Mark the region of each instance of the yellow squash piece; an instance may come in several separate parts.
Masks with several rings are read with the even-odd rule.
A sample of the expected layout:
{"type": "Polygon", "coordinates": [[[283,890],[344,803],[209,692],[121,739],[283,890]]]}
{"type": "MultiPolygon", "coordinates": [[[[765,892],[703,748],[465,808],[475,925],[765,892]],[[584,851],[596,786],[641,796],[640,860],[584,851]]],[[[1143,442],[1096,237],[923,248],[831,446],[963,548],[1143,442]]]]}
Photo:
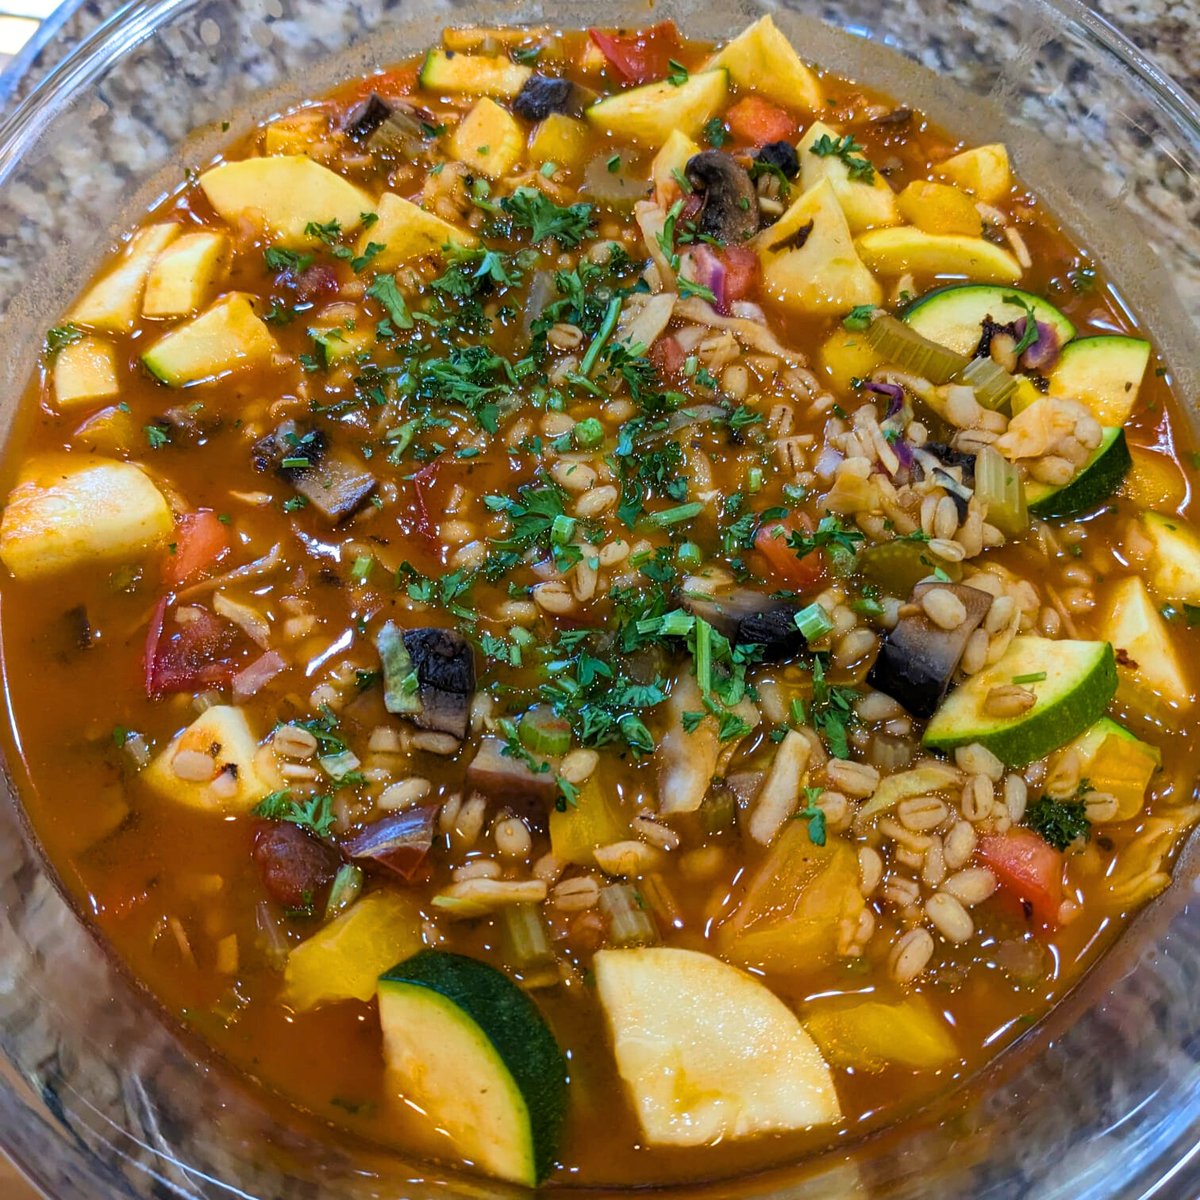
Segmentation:
{"type": "Polygon", "coordinates": [[[820,353],[820,364],[827,373],[835,387],[844,391],[852,390],[855,379],[865,379],[884,361],[877,351],[868,343],[864,332],[837,328],[822,346],[820,353]]]}
{"type": "Polygon", "coordinates": [[[1177,463],[1168,456],[1143,447],[1129,446],[1132,466],[1117,494],[1139,509],[1171,512],[1179,509],[1187,495],[1187,483],[1177,463]]]}
{"type": "Polygon", "coordinates": [[[593,865],[595,848],[630,837],[630,824],[615,790],[604,783],[603,776],[594,774],[580,789],[576,804],[561,811],[552,811],[548,819],[552,853],[558,861],[582,865],[593,865]]]}
{"type": "Polygon", "coordinates": [[[91,451],[107,455],[124,456],[145,445],[145,434],[133,413],[117,405],[111,405],[102,409],[86,419],[71,435],[71,441],[91,451]]]}
{"type": "Polygon", "coordinates": [[[310,155],[313,146],[325,138],[329,130],[328,114],[322,109],[307,109],[282,117],[267,126],[264,136],[263,148],[267,156],[300,155],[310,155]]]}
{"type": "Polygon", "coordinates": [[[114,269],[89,288],[68,314],[67,319],[71,323],[109,332],[130,332],[134,326],[147,277],[156,258],[181,233],[181,226],[175,223],[164,223],[150,226],[135,232],[114,269]]]}
{"type": "Polygon", "coordinates": [[[1162,756],[1158,748],[1142,741],[1112,719],[1105,716],[1071,744],[1079,758],[1081,778],[1085,778],[1092,790],[1110,794],[1118,800],[1118,809],[1112,820],[1123,821],[1131,819],[1142,811],[1151,779],[1161,765],[1162,756]]]}
{"type": "Polygon", "coordinates": [[[1154,512],[1144,512],[1139,519],[1142,530],[1154,546],[1147,577],[1150,588],[1163,599],[1179,604],[1200,605],[1200,532],[1183,518],[1154,512]]]}
{"type": "Polygon", "coordinates": [[[548,162],[571,169],[578,169],[588,159],[590,134],[586,123],[561,113],[552,113],[536,126],[529,144],[529,158],[532,163],[539,166],[548,162]]]}
{"type": "Polygon", "coordinates": [[[677,179],[684,176],[687,162],[700,151],[699,145],[692,139],[678,130],[673,130],[654,158],[651,167],[651,177],[655,190],[655,201],[665,212],[683,192],[677,179]]]}
{"type": "Polygon", "coordinates": [[[593,960],[597,990],[609,1028],[618,1070],[628,1091],[646,1140],[654,1145],[695,1146],[810,1127],[840,1120],[841,1113],[830,1072],[818,1049],[789,1008],[759,980],[711,956],[685,949],[651,947],[601,950],[593,960]]]}
{"type": "Polygon", "coordinates": [[[911,224],[928,233],[961,235],[979,237],[983,231],[982,219],[971,198],[958,188],[951,185],[924,181],[913,181],[906,186],[897,198],[900,215],[911,224]]]}
{"type": "Polygon", "coordinates": [[[214,705],[206,710],[185,729],[144,769],[139,778],[159,797],[204,810],[228,814],[246,813],[267,795],[281,788],[282,782],[269,749],[261,750],[243,709],[226,705],[214,705]],[[204,755],[212,760],[211,780],[184,779],[175,770],[175,759],[183,752],[204,755]],[[219,777],[223,781],[214,789],[213,782],[219,777]]]}
{"type": "Polygon", "coordinates": [[[876,305],[882,298],[882,289],[858,256],[844,215],[829,179],[823,179],[800,196],[777,223],[758,235],[754,243],[762,263],[764,293],[777,303],[804,313],[844,313],[859,305],[876,305]]]}
{"type": "Polygon", "coordinates": [[[521,127],[508,111],[489,98],[485,97],[478,101],[453,133],[449,145],[449,153],[476,173],[495,179],[508,174],[519,161],[524,150],[525,136],[521,127]]]}
{"type": "Polygon", "coordinates": [[[115,348],[111,343],[92,336],[85,336],[78,341],[68,344],[58,351],[53,360],[52,377],[55,401],[59,409],[64,410],[111,398],[119,393],[115,348]]]}
{"type": "Polygon", "coordinates": [[[914,996],[896,1004],[873,1000],[855,1000],[849,1003],[838,1000],[820,1000],[804,1018],[804,1025],[831,1064],[856,1070],[877,1071],[891,1064],[913,1070],[938,1070],[956,1061],[961,1057],[950,1028],[922,998],[914,996]]]}
{"type": "Polygon", "coordinates": [[[978,283],[1015,283],[1021,279],[1022,268],[1014,256],[1002,248],[980,237],[928,233],[916,228],[903,226],[872,230],[860,236],[855,244],[862,261],[872,270],[886,276],[897,276],[910,271],[920,276],[959,277],[978,283]]]}
{"type": "Polygon", "coordinates": [[[823,107],[823,96],[817,76],[803,62],[784,34],[779,30],[769,14],[752,24],[715,55],[708,66],[725,68],[729,72],[730,80],[739,91],[753,92],[788,108],[818,110],[823,107]]]}
{"type": "Polygon", "coordinates": [[[938,168],[938,173],[969,192],[982,202],[995,204],[1007,196],[1013,185],[1007,150],[1003,144],[996,143],[982,146],[964,151],[943,162],[938,168]]]}
{"type": "Polygon", "coordinates": [[[807,821],[791,821],[750,878],[740,903],[719,929],[718,944],[724,958],[770,975],[795,976],[808,974],[836,959],[840,929],[854,928],[865,905],[858,887],[857,855],[846,842],[829,838],[823,846],[812,843],[807,821]]]}
{"type": "Polygon", "coordinates": [[[289,952],[285,970],[282,1000],[296,1010],[307,1010],[326,1003],[355,999],[366,1003],[375,996],[379,975],[422,949],[421,913],[414,897],[394,891],[383,891],[366,894],[347,911],[289,952]]]}
{"type": "Polygon", "coordinates": [[[142,305],[143,316],[154,318],[190,316],[201,308],[224,274],[229,260],[229,240],[224,234],[208,231],[197,231],[180,236],[156,259],[147,279],[142,305]]]}
{"type": "Polygon", "coordinates": [[[19,580],[41,578],[82,565],[134,559],[165,543],[174,529],[173,515],[166,499],[143,471],[130,464],[91,457],[55,455],[26,464],[0,519],[0,559],[19,580]]]}
{"type": "Polygon", "coordinates": [[[286,247],[303,248],[319,244],[321,238],[305,232],[308,225],[336,221],[343,231],[352,231],[361,224],[363,214],[375,208],[371,197],[360,188],[324,166],[303,155],[279,155],[221,163],[200,175],[199,183],[216,212],[228,222],[256,215],[276,242],[286,247]]]}
{"type": "Polygon", "coordinates": [[[144,365],[159,380],[172,386],[183,386],[213,379],[238,369],[266,362],[277,352],[278,346],[265,323],[255,313],[253,303],[255,298],[243,293],[234,292],[221,297],[201,315],[178,326],[161,338],[141,356],[144,365]]]}
{"type": "MultiPolygon", "coordinates": [[[[814,152],[814,147],[838,142],[841,135],[819,120],[811,124],[797,147],[800,162],[802,188],[807,191],[823,179],[828,180],[844,213],[851,232],[855,234],[871,228],[898,224],[901,218],[894,192],[878,171],[873,171],[870,180],[853,177],[846,161],[837,154],[820,155],[814,152]]],[[[850,156],[855,160],[867,161],[859,151],[850,156]]]]}
{"type": "Polygon", "coordinates": [[[1118,697],[1134,709],[1160,718],[1174,709],[1188,709],[1196,702],[1193,688],[1165,621],[1141,578],[1131,577],[1120,580],[1113,588],[1102,632],[1118,653],[1118,697]]]}
{"type": "Polygon", "coordinates": [[[477,239],[472,233],[449,223],[396,194],[384,192],[377,207],[379,220],[361,236],[357,249],[361,256],[370,242],[384,246],[371,260],[371,268],[376,271],[391,271],[408,262],[426,255],[440,256],[447,245],[470,247],[477,244],[477,239]]]}
{"type": "Polygon", "coordinates": [[[676,129],[692,139],[698,137],[704,125],[724,104],[728,89],[728,76],[725,70],[709,70],[693,75],[677,86],[668,80],[662,80],[615,94],[592,104],[584,115],[597,130],[653,148],[662,147],[676,129]]]}

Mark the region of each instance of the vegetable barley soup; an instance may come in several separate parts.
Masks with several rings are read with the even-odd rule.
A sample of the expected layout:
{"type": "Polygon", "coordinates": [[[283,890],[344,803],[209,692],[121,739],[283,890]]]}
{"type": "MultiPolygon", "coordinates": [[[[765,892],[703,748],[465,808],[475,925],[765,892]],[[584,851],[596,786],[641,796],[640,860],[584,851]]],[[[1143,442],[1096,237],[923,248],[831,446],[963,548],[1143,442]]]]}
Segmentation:
{"type": "Polygon", "coordinates": [[[440,48],[297,108],[232,145],[145,220],[50,333],[26,402],[0,534],[6,679],[29,816],[68,891],[162,1005],[268,1090],[363,1138],[516,1182],[645,1183],[723,1176],[793,1159],[891,1121],[950,1089],[1039,1019],[1170,877],[1172,858],[1198,813],[1183,732],[1194,736],[1200,537],[1186,517],[1192,454],[1164,369],[1096,267],[1011,173],[1004,145],[962,146],[899,101],[807,67],[767,16],[720,49],[685,39],[669,22],[639,31],[447,30],[440,48]]]}

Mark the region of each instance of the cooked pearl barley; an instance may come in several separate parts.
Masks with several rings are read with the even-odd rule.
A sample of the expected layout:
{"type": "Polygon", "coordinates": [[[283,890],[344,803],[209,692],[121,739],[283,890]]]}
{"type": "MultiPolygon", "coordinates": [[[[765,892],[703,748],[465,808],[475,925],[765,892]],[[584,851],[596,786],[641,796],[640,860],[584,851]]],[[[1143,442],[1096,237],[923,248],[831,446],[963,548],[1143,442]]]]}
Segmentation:
{"type": "Polygon", "coordinates": [[[957,509],[952,499],[948,496],[944,496],[937,502],[933,524],[933,537],[951,539],[958,527],[957,509]]]}
{"type": "Polygon", "coordinates": [[[974,853],[977,842],[977,835],[973,825],[965,820],[957,822],[945,837],[943,845],[943,851],[946,864],[952,871],[964,866],[971,858],[974,853]]]}
{"type": "Polygon", "coordinates": [[[1118,815],[1119,803],[1116,797],[1109,793],[1098,791],[1088,791],[1083,797],[1087,817],[1090,822],[1098,824],[1114,821],[1118,815]]]}
{"type": "Polygon", "coordinates": [[[880,775],[878,769],[867,764],[840,759],[833,759],[826,765],[826,777],[831,788],[857,798],[864,798],[872,794],[879,785],[880,775]]]}
{"type": "Polygon", "coordinates": [[[862,628],[851,630],[840,639],[834,648],[833,659],[835,665],[842,668],[849,668],[866,657],[874,650],[876,643],[875,635],[869,629],[862,628]]]}
{"type": "Polygon", "coordinates": [[[1078,788],[1081,776],[1081,763],[1078,753],[1072,749],[1068,749],[1057,756],[1051,765],[1045,781],[1045,792],[1054,799],[1064,800],[1073,796],[1078,788]]]}
{"type": "Polygon", "coordinates": [[[600,889],[598,881],[591,877],[584,876],[565,880],[557,884],[551,891],[551,901],[556,908],[565,912],[586,910],[594,906],[599,901],[600,889]]]}
{"type": "Polygon", "coordinates": [[[984,621],[984,627],[988,633],[997,633],[1009,623],[1016,608],[1016,603],[1013,597],[1009,595],[1000,595],[992,602],[984,621]]]}
{"type": "Polygon", "coordinates": [[[869,692],[856,701],[855,710],[860,720],[867,723],[877,723],[901,716],[904,711],[901,705],[891,697],[882,692],[869,692]]]}
{"type": "Polygon", "coordinates": [[[994,797],[994,784],[986,775],[976,775],[969,780],[963,791],[960,806],[963,816],[973,823],[988,819],[991,815],[994,797]]]}
{"type": "Polygon", "coordinates": [[[917,928],[907,932],[898,940],[889,958],[889,969],[893,979],[901,984],[911,982],[923,973],[934,951],[934,943],[932,935],[925,928],[917,928]]]}
{"type": "Polygon", "coordinates": [[[568,492],[582,493],[594,486],[597,481],[596,471],[587,464],[567,459],[562,459],[554,463],[550,470],[551,478],[568,492]]]}
{"type": "Polygon", "coordinates": [[[920,601],[921,606],[931,621],[942,629],[949,630],[958,628],[966,620],[966,609],[964,604],[955,594],[944,588],[931,588],[923,594],[920,601]]]}
{"type": "Polygon", "coordinates": [[[556,858],[553,854],[548,852],[535,861],[532,868],[532,872],[535,877],[549,883],[553,883],[562,873],[565,868],[565,864],[556,858]]]}
{"type": "Polygon", "coordinates": [[[379,808],[386,810],[400,810],[417,804],[430,794],[432,786],[428,779],[416,777],[393,783],[384,788],[377,802],[379,808]]]}
{"type": "Polygon", "coordinates": [[[984,868],[970,868],[956,872],[945,880],[940,889],[968,907],[981,903],[989,898],[997,888],[998,882],[992,872],[984,868]]]}
{"type": "Polygon", "coordinates": [[[929,898],[925,905],[925,913],[936,929],[950,941],[959,944],[968,940],[974,934],[974,922],[964,906],[952,895],[945,892],[939,892],[929,898]]]}
{"type": "Polygon", "coordinates": [[[868,897],[874,893],[882,879],[884,866],[882,858],[874,848],[864,846],[858,849],[858,858],[860,881],[860,891],[864,897],[868,897]]]}
{"type": "Polygon", "coordinates": [[[593,853],[596,864],[608,875],[634,877],[660,867],[661,852],[655,847],[635,840],[625,840],[596,848],[593,853]]]}
{"type": "Polygon", "coordinates": [[[985,747],[977,743],[971,744],[955,749],[955,764],[969,775],[985,775],[994,782],[998,782],[1004,774],[1004,765],[998,757],[985,747]]]}
{"type": "Polygon", "coordinates": [[[921,879],[928,887],[935,888],[939,886],[945,878],[947,871],[944,855],[944,849],[940,841],[935,841],[926,852],[921,869],[921,879]]]}
{"type": "Polygon", "coordinates": [[[1004,797],[1006,809],[1010,820],[1014,823],[1019,823],[1022,819],[1026,810],[1028,797],[1028,787],[1024,778],[1020,774],[1012,773],[1007,776],[1004,783],[1004,797]]]}
{"type": "Polygon", "coordinates": [[[577,516],[584,519],[596,518],[616,505],[619,494],[616,488],[610,485],[605,485],[592,488],[581,496],[574,506],[574,511],[577,516]]]}
{"type": "Polygon", "coordinates": [[[991,688],[985,697],[984,710],[988,716],[1002,718],[1018,716],[1032,708],[1036,702],[1035,693],[1019,685],[1010,684],[991,688]]]}
{"type": "Polygon", "coordinates": [[[460,808],[451,831],[451,841],[457,849],[469,849],[476,843],[482,830],[487,808],[487,799],[481,795],[476,795],[467,800],[460,808]]]}
{"type": "Polygon", "coordinates": [[[944,822],[949,814],[948,805],[936,796],[918,796],[905,799],[897,807],[897,815],[902,824],[908,829],[917,832],[928,832],[944,822]]]}
{"type": "Polygon", "coordinates": [[[478,858],[454,869],[452,875],[455,882],[464,882],[471,879],[498,879],[502,873],[500,865],[491,859],[478,858]]]}
{"type": "Polygon", "coordinates": [[[546,612],[557,615],[563,615],[574,610],[576,602],[567,584],[559,579],[535,585],[531,590],[535,603],[546,612]]]}
{"type": "Polygon", "coordinates": [[[638,816],[631,822],[633,831],[652,845],[660,849],[669,851],[678,848],[680,841],[679,833],[645,816],[638,816]]]}
{"type": "Polygon", "coordinates": [[[570,751],[562,760],[559,770],[559,775],[569,783],[579,785],[585,782],[594,772],[599,762],[599,754],[593,750],[580,748],[570,751]]]}
{"type": "Polygon", "coordinates": [[[500,854],[509,858],[522,859],[527,857],[532,847],[532,837],[529,830],[523,821],[516,817],[508,817],[497,821],[493,829],[493,839],[500,854]]]}
{"type": "Polygon", "coordinates": [[[218,767],[212,757],[202,752],[184,749],[177,752],[172,760],[172,769],[177,778],[191,782],[206,782],[212,780],[218,767]]]}
{"type": "Polygon", "coordinates": [[[933,538],[929,543],[929,548],[932,553],[948,562],[961,562],[966,557],[964,547],[952,540],[933,538]]]}
{"type": "Polygon", "coordinates": [[[272,736],[272,745],[276,752],[291,759],[304,760],[316,753],[318,747],[317,738],[308,730],[294,725],[286,724],[278,727],[272,736]]]}

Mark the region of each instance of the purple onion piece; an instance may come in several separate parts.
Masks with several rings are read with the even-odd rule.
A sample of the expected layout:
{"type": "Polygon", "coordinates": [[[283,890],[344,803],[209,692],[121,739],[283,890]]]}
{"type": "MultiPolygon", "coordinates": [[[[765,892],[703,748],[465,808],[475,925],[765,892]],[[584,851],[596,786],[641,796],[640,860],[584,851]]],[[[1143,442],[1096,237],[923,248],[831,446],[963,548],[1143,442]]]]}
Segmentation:
{"type": "Polygon", "coordinates": [[[428,805],[410,808],[380,819],[367,826],[352,839],[342,845],[343,852],[353,859],[373,861],[401,876],[405,881],[410,882],[424,862],[432,844],[437,807],[428,805]]]}
{"type": "Polygon", "coordinates": [[[729,315],[729,309],[726,284],[726,270],[724,265],[707,244],[699,243],[692,248],[690,259],[694,277],[693,282],[708,289],[714,297],[716,311],[721,315],[729,315]]]}
{"type": "Polygon", "coordinates": [[[902,387],[898,384],[872,381],[865,384],[865,389],[875,394],[886,397],[890,400],[885,419],[896,416],[902,411],[905,401],[905,395],[902,387]]]}
{"type": "MultiPolygon", "coordinates": [[[[1021,354],[1019,364],[1023,369],[1044,372],[1051,368],[1058,359],[1060,348],[1056,329],[1048,323],[1037,321],[1037,337],[1021,354]]],[[[1024,336],[1027,319],[1023,317],[1013,324],[1019,340],[1024,336]]]]}
{"type": "Polygon", "coordinates": [[[907,471],[911,471],[914,464],[913,448],[903,437],[892,443],[892,448],[902,468],[907,471]]]}

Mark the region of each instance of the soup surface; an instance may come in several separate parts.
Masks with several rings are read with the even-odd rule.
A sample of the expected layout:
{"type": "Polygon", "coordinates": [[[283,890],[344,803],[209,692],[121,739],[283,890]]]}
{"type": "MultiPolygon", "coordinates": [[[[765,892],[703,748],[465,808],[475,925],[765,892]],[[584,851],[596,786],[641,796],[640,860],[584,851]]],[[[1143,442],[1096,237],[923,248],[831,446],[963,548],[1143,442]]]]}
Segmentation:
{"type": "Polygon", "coordinates": [[[246,1074],[324,1120],[379,1142],[514,1180],[627,1184],[711,1178],[793,1158],[899,1117],[964,1078],[1038,1019],[1168,880],[1173,853],[1198,813],[1185,746],[1194,736],[1200,539],[1187,520],[1193,459],[1165,370],[1096,265],[1012,175],[1004,146],[965,147],[895,99],[804,65],[767,17],[718,50],[663,24],[638,32],[450,29],[432,52],[318,98],[237,141],[144,220],[52,331],[14,443],[0,541],[3,650],[12,747],[31,821],[66,887],[139,981],[246,1074]]]}

